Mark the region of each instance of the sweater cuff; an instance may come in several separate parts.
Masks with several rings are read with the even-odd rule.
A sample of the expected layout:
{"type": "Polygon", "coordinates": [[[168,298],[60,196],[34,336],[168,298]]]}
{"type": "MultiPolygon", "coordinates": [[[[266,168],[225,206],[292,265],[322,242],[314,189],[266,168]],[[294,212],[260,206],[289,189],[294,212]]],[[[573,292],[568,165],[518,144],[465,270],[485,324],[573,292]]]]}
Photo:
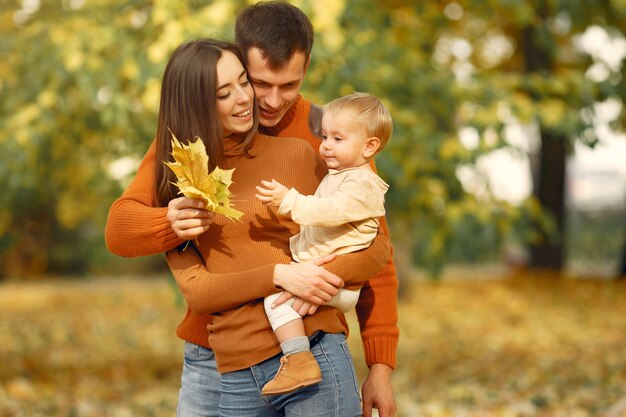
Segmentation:
{"type": "Polygon", "coordinates": [[[287,193],[283,199],[277,211],[279,215],[284,216],[289,216],[294,207],[296,199],[299,194],[297,190],[292,187],[287,193]]]}
{"type": "Polygon", "coordinates": [[[366,365],[369,367],[376,363],[382,363],[388,365],[394,370],[396,366],[396,359],[397,341],[390,338],[377,338],[379,339],[364,341],[363,346],[366,365]]]}
{"type": "Polygon", "coordinates": [[[184,241],[177,236],[170,223],[165,216],[167,210],[166,208],[159,211],[159,215],[154,216],[151,221],[153,227],[153,231],[161,244],[158,252],[165,252],[175,248],[184,242],[184,241]]]}
{"type": "Polygon", "coordinates": [[[275,293],[284,291],[284,289],[274,286],[274,274],[275,268],[277,264],[270,264],[260,268],[260,275],[264,278],[259,280],[260,285],[262,290],[261,294],[266,294],[262,296],[265,297],[275,293]]]}

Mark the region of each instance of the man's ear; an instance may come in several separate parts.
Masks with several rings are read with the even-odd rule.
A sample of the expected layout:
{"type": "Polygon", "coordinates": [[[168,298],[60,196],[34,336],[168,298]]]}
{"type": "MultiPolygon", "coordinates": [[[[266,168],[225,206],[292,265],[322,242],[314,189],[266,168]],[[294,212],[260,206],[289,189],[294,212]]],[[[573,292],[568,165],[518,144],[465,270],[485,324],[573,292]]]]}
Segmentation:
{"type": "Polygon", "coordinates": [[[311,61],[311,55],[309,55],[306,60],[305,64],[304,65],[304,69],[303,74],[306,75],[307,71],[311,61]]]}
{"type": "Polygon", "coordinates": [[[374,156],[378,150],[381,144],[381,142],[379,138],[374,136],[375,137],[370,137],[365,140],[365,142],[363,150],[363,157],[366,158],[370,158],[374,156]]]}

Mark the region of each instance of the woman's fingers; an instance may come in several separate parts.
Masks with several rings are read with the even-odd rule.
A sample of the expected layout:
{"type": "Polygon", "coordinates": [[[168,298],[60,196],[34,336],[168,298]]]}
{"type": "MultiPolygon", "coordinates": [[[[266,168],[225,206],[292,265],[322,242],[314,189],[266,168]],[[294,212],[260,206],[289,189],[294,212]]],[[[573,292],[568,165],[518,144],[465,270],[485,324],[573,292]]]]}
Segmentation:
{"type": "Polygon", "coordinates": [[[207,231],[214,220],[215,213],[209,211],[204,209],[205,204],[202,200],[192,199],[185,197],[180,197],[170,201],[168,207],[167,218],[172,228],[178,237],[183,240],[190,240],[195,238],[207,231]]]}

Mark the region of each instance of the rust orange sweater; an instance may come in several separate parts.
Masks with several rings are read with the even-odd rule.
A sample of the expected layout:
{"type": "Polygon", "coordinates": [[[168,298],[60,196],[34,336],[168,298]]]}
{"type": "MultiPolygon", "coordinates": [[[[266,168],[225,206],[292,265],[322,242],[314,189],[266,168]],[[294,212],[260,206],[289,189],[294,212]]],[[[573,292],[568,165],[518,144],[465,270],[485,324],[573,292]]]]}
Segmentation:
{"type": "MultiPolygon", "coordinates": [[[[110,210],[105,232],[106,243],[110,251],[121,256],[134,257],[166,252],[183,243],[175,234],[166,218],[167,208],[156,207],[153,196],[155,152],[154,143],[142,160],[136,176],[122,196],[114,202],[110,210]]],[[[360,325],[366,362],[368,366],[374,363],[383,363],[395,368],[398,338],[397,317],[397,293],[398,283],[392,256],[384,269],[364,285],[356,310],[360,325]]],[[[300,97],[297,102],[288,112],[279,125],[267,133],[285,137],[302,137],[317,151],[319,140],[312,131],[310,120],[311,104],[300,97]]],[[[197,314],[188,309],[187,313],[176,333],[184,339],[209,348],[206,327],[211,316],[204,314],[197,314]]],[[[342,263],[345,256],[325,266],[330,270],[345,279],[349,273],[354,272],[353,263],[342,263]]],[[[388,236],[385,219],[381,217],[381,230],[388,236]]],[[[291,163],[290,168],[298,167],[299,163],[291,163]]]]}
{"type": "MultiPolygon", "coordinates": [[[[289,239],[299,228],[290,219],[277,216],[275,209],[267,207],[255,198],[255,186],[263,179],[274,178],[289,187],[294,187],[308,193],[313,193],[328,169],[304,140],[269,137],[260,134],[255,137],[251,151],[253,158],[243,156],[232,149],[233,143],[229,140],[225,141],[228,168],[235,168],[231,189],[237,209],[244,213],[240,223],[218,215],[208,231],[199,237],[196,250],[174,250],[167,253],[167,261],[192,313],[178,327],[178,335],[186,339],[198,332],[197,325],[208,326],[208,343],[215,353],[219,372],[228,372],[250,367],[280,352],[280,347],[266,317],[262,298],[277,291],[273,284],[273,274],[275,263],[290,263],[289,239]],[[204,323],[202,315],[211,315],[210,322],[204,323]]],[[[380,234],[368,250],[354,253],[351,257],[342,256],[339,263],[330,268],[349,283],[367,280],[384,267],[389,255],[389,241],[380,234]]],[[[348,332],[343,315],[335,309],[322,306],[316,314],[304,318],[305,329],[308,335],[318,330],[334,333],[348,332]]]]}

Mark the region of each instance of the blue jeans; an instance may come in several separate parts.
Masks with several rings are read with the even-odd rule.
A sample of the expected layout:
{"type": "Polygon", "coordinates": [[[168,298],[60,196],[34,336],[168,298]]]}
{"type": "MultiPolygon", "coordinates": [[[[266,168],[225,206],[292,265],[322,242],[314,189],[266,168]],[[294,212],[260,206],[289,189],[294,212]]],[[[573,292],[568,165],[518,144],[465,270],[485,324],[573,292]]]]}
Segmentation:
{"type": "Polygon", "coordinates": [[[362,413],[360,396],[352,360],[345,337],[341,334],[327,334],[310,348],[321,368],[323,380],[319,384],[300,389],[291,393],[274,396],[262,396],[260,391],[263,386],[274,377],[280,365],[281,354],[244,370],[225,373],[221,375],[221,396],[219,406],[219,417],[273,417],[277,416],[296,417],[360,417],[362,413]]]}
{"type": "Polygon", "coordinates": [[[263,397],[259,390],[274,377],[279,365],[280,354],[248,369],[223,374],[222,387],[213,351],[189,342],[185,342],[185,353],[177,413],[177,417],[206,417],[285,416],[290,417],[303,416],[310,417],[321,416],[340,417],[361,416],[361,408],[359,392],[351,356],[344,336],[340,334],[327,334],[317,342],[313,341],[311,350],[321,367],[323,382],[285,395],[263,397]],[[220,389],[224,392],[220,405],[220,389]]]}
{"type": "Polygon", "coordinates": [[[198,345],[189,342],[185,342],[184,349],[184,360],[177,411],[177,417],[216,417],[219,415],[218,408],[220,397],[220,375],[217,370],[217,367],[213,351],[198,345]]]}

